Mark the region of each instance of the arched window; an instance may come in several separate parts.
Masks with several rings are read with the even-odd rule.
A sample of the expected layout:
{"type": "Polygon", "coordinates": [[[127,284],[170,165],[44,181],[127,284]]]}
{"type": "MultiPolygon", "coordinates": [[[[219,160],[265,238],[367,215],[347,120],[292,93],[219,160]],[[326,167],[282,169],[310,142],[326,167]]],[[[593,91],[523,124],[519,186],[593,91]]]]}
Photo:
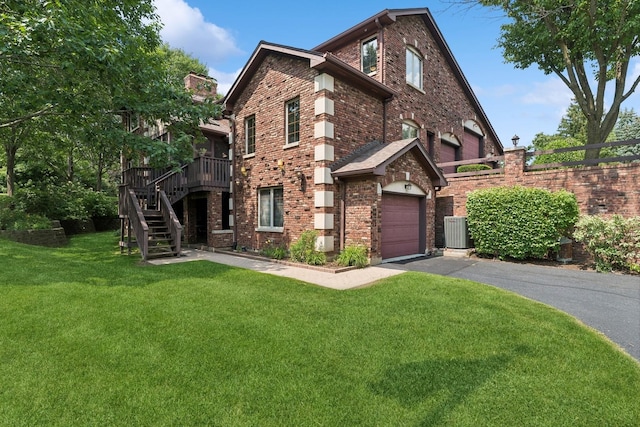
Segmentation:
{"type": "Polygon", "coordinates": [[[419,137],[419,127],[416,123],[412,121],[407,120],[402,123],[402,139],[417,138],[419,137]]]}

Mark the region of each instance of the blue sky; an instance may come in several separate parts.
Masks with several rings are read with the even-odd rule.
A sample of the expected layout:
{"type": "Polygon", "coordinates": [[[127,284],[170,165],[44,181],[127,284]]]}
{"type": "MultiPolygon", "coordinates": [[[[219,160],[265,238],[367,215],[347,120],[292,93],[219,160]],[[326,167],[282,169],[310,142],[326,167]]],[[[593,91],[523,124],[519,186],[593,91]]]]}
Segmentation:
{"type": "MultiPolygon", "coordinates": [[[[572,98],[571,93],[555,75],[545,75],[534,66],[526,70],[515,69],[512,64],[505,64],[500,50],[495,47],[500,31],[501,19],[497,12],[478,7],[468,8],[452,4],[451,0],[431,1],[426,4],[403,1],[326,0],[322,2],[290,1],[272,1],[154,0],[164,27],[161,34],[164,41],[198,58],[209,67],[211,76],[217,79],[220,93],[225,93],[231,85],[253,51],[261,40],[306,49],[310,49],[349,28],[385,9],[428,7],[449,46],[504,146],[509,148],[513,134],[520,136],[520,145],[528,145],[538,132],[555,133],[560,120],[572,98]]],[[[640,110],[640,94],[634,94],[622,107],[640,110]]],[[[634,61],[631,67],[635,76],[640,73],[640,61],[634,61]]]]}

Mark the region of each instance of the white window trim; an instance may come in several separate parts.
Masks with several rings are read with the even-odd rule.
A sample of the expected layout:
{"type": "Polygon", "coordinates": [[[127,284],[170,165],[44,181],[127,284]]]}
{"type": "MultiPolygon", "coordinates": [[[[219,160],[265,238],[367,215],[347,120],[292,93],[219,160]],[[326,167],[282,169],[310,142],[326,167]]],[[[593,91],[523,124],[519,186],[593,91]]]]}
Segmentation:
{"type": "Polygon", "coordinates": [[[301,136],[300,134],[300,130],[301,102],[300,97],[295,97],[285,102],[285,147],[295,146],[293,144],[299,144],[301,136]],[[298,113],[299,117],[298,124],[299,127],[298,132],[298,141],[289,142],[289,110],[288,106],[292,103],[297,101],[298,105],[298,113]]]}
{"type": "Polygon", "coordinates": [[[375,70],[368,73],[365,73],[366,74],[370,76],[377,74],[378,52],[378,39],[377,35],[372,37],[371,37],[362,41],[360,45],[360,69],[364,74],[364,49],[365,45],[369,43],[374,40],[376,41],[376,68],[375,70]]]}
{"type": "MultiPolygon", "coordinates": [[[[284,226],[280,227],[272,226],[260,226],[260,218],[262,210],[261,207],[261,192],[269,190],[270,194],[270,203],[272,208],[271,211],[272,215],[271,222],[275,221],[274,220],[273,216],[275,212],[274,196],[273,189],[282,189],[283,191],[283,186],[278,186],[274,187],[258,188],[258,225],[255,230],[261,232],[284,232],[284,226]]],[[[284,222],[284,216],[283,218],[283,224],[284,222]]],[[[284,190],[283,194],[284,197],[284,190]]]]}
{"type": "Polygon", "coordinates": [[[256,128],[256,119],[255,115],[251,115],[245,118],[245,139],[245,150],[246,156],[253,156],[255,155],[256,147],[256,136],[255,132],[256,128]],[[249,139],[248,126],[248,122],[250,118],[253,118],[254,126],[253,124],[254,132],[254,150],[251,152],[249,152],[249,139]]]}
{"type": "Polygon", "coordinates": [[[292,148],[297,147],[301,144],[300,143],[299,141],[288,144],[285,144],[283,147],[284,150],[292,148]]]}
{"type": "Polygon", "coordinates": [[[425,93],[423,88],[424,80],[424,59],[417,50],[411,46],[407,45],[406,48],[405,66],[406,66],[407,58],[410,52],[413,56],[419,60],[420,67],[419,74],[419,78],[420,86],[415,85],[415,84],[407,79],[408,69],[405,72],[405,77],[406,83],[410,86],[423,93],[425,93]]]}

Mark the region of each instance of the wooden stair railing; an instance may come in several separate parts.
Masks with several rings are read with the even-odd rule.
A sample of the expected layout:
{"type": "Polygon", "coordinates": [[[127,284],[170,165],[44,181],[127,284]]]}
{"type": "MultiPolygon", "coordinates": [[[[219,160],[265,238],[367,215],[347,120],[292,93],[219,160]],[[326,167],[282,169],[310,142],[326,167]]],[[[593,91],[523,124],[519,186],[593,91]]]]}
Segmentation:
{"type": "Polygon", "coordinates": [[[148,185],[153,187],[156,191],[163,191],[168,197],[170,204],[176,203],[189,193],[189,189],[187,183],[187,173],[188,165],[184,165],[178,170],[174,170],[160,177],[148,185]]]}
{"type": "Polygon", "coordinates": [[[172,244],[172,248],[175,256],[179,256],[181,252],[182,226],[179,221],[170,201],[165,192],[161,190],[158,197],[159,201],[160,212],[168,229],[171,236],[172,244]]]}
{"type": "Polygon", "coordinates": [[[125,200],[124,206],[126,219],[128,219],[127,246],[130,254],[133,234],[135,236],[136,242],[140,250],[143,260],[147,260],[148,254],[149,232],[149,227],[146,220],[138,199],[134,190],[128,189],[125,200]]]}
{"type": "Polygon", "coordinates": [[[181,251],[182,227],[165,193],[161,191],[156,197],[159,201],[159,209],[143,209],[142,206],[148,202],[142,198],[132,189],[128,189],[124,185],[121,189],[120,215],[123,220],[121,235],[121,249],[125,244],[124,240],[125,232],[124,227],[125,223],[127,227],[126,234],[127,239],[126,244],[129,255],[134,244],[138,246],[143,260],[167,256],[179,256],[181,251]]]}

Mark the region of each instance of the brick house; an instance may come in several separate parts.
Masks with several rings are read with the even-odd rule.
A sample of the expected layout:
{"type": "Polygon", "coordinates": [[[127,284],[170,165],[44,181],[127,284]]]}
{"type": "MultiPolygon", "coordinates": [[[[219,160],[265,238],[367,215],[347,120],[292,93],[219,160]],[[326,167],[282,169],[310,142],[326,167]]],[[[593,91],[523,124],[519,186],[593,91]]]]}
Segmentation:
{"type": "MultiPolygon", "coordinates": [[[[304,230],[316,230],[319,235],[317,247],[326,252],[337,252],[350,244],[365,244],[373,262],[430,252],[435,246],[435,214],[436,192],[448,184],[436,163],[479,158],[503,152],[502,145],[427,8],[383,11],[310,50],[263,42],[258,45],[224,100],[225,111],[230,119],[230,139],[233,167],[231,199],[227,204],[223,194],[207,198],[209,231],[215,219],[228,214],[232,219],[216,228],[233,230],[236,245],[258,250],[267,244],[291,245],[304,230]],[[229,207],[213,213],[219,203],[229,207]]],[[[199,200],[191,198],[183,202],[184,212],[191,212],[190,206],[199,200]]],[[[214,243],[209,236],[210,246],[224,246],[227,242],[214,243]]]]}

